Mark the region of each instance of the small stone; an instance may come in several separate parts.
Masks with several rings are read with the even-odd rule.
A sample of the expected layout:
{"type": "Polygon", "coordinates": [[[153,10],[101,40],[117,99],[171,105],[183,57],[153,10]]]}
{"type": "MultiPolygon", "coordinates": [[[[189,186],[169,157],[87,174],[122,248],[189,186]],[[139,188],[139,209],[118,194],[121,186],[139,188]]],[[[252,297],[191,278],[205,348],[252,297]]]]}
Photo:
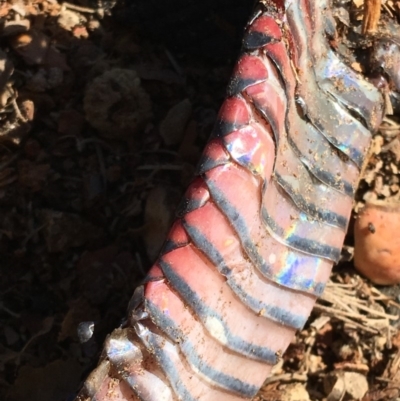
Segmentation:
{"type": "Polygon", "coordinates": [[[376,135],[372,141],[370,150],[373,154],[377,155],[381,153],[383,144],[384,144],[384,138],[380,135],[376,135]]]}
{"type": "Polygon", "coordinates": [[[390,186],[390,190],[394,193],[395,193],[399,192],[400,186],[397,184],[393,184],[390,186]]]}
{"type": "Polygon", "coordinates": [[[77,26],[73,28],[72,32],[74,36],[75,37],[79,39],[87,39],[89,36],[89,34],[85,26],[77,26]]]}
{"type": "Polygon", "coordinates": [[[88,23],[88,30],[90,31],[94,31],[102,28],[101,27],[100,21],[99,21],[96,19],[91,19],[88,23]]]}
{"type": "Polygon", "coordinates": [[[310,354],[308,358],[309,358],[308,363],[308,370],[310,374],[316,374],[326,368],[326,366],[323,361],[321,356],[314,355],[310,354]]]}
{"type": "Polygon", "coordinates": [[[362,71],[363,73],[363,69],[361,64],[357,62],[353,62],[351,65],[352,68],[356,71],[361,73],[362,71]]]}
{"type": "Polygon", "coordinates": [[[369,200],[359,214],[354,227],[355,251],[354,258],[354,262],[356,269],[376,284],[383,285],[392,285],[400,283],[400,240],[399,236],[394,234],[399,232],[400,228],[400,203],[396,202],[380,201],[373,201],[369,200]],[[374,227],[373,233],[368,229],[371,225],[374,227]]]}
{"type": "Polygon", "coordinates": [[[90,340],[90,339],[93,335],[95,327],[95,325],[93,321],[89,321],[87,322],[83,322],[79,323],[77,330],[77,332],[79,339],[80,343],[84,343],[90,340]]]}
{"type": "Polygon", "coordinates": [[[57,21],[61,28],[63,28],[66,30],[71,31],[75,26],[79,25],[84,17],[79,14],[70,10],[66,9],[62,10],[59,17],[57,21]]]}
{"type": "Polygon", "coordinates": [[[374,184],[374,192],[378,195],[380,195],[382,193],[383,187],[383,177],[379,175],[377,175],[374,184]]]}
{"type": "Polygon", "coordinates": [[[11,9],[24,18],[27,13],[25,7],[25,6],[22,1],[17,1],[19,2],[14,2],[14,3],[11,7],[11,9]]]}
{"type": "Polygon", "coordinates": [[[350,359],[350,357],[354,355],[354,351],[353,347],[348,344],[343,344],[339,349],[338,355],[342,360],[346,360],[350,359]]]}
{"type": "Polygon", "coordinates": [[[388,341],[386,336],[377,336],[375,337],[374,338],[374,342],[375,348],[379,351],[384,351],[386,347],[388,341]]]}
{"type": "Polygon", "coordinates": [[[31,121],[33,120],[35,113],[35,106],[32,100],[24,100],[21,102],[20,109],[20,110],[26,120],[31,121]]]}
{"type": "Polygon", "coordinates": [[[303,384],[299,383],[296,383],[285,386],[281,397],[280,400],[283,401],[309,401],[310,399],[309,395],[303,384]]]}
{"type": "Polygon", "coordinates": [[[395,157],[396,163],[399,163],[400,159],[400,142],[399,138],[396,138],[392,143],[390,147],[390,151],[395,157]]]}
{"type": "Polygon", "coordinates": [[[331,319],[330,317],[326,316],[320,316],[314,320],[310,325],[312,327],[317,331],[321,330],[331,319]]]}

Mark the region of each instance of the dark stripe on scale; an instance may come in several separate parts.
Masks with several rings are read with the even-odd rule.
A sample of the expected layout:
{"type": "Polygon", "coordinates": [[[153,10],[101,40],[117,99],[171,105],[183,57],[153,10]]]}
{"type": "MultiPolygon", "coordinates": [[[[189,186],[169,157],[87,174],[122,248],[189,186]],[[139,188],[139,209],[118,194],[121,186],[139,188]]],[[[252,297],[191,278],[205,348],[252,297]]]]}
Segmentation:
{"type": "Polygon", "coordinates": [[[304,212],[315,218],[319,219],[323,222],[329,225],[338,227],[344,230],[347,230],[348,219],[345,217],[329,210],[325,210],[320,208],[314,204],[307,202],[303,196],[297,191],[292,188],[283,178],[276,170],[274,173],[277,182],[288,194],[292,199],[295,204],[304,212]]]}
{"type": "Polygon", "coordinates": [[[259,316],[262,317],[269,318],[283,325],[293,328],[297,330],[301,330],[304,326],[307,320],[307,317],[299,315],[293,315],[290,311],[280,308],[276,306],[272,306],[262,303],[258,300],[252,297],[242,290],[242,288],[235,283],[230,281],[230,286],[242,301],[255,311],[258,309],[259,316]],[[260,309],[261,305],[263,307],[260,309]]]}
{"type": "Polygon", "coordinates": [[[174,250],[184,246],[188,245],[188,243],[181,243],[179,244],[174,241],[167,239],[164,243],[161,249],[160,254],[160,255],[164,255],[173,251],[174,250]]]}
{"type": "Polygon", "coordinates": [[[243,78],[239,76],[234,76],[228,85],[227,95],[230,96],[234,96],[239,94],[249,87],[266,81],[269,78],[260,78],[262,79],[254,78],[243,78]]]}
{"type": "Polygon", "coordinates": [[[190,225],[183,221],[183,224],[187,232],[196,246],[205,254],[216,267],[219,272],[228,278],[228,284],[241,301],[252,310],[260,316],[270,319],[284,325],[297,329],[301,329],[304,325],[307,319],[307,317],[296,315],[285,309],[276,306],[272,306],[264,302],[253,297],[243,289],[240,285],[236,283],[232,274],[232,271],[226,263],[220,253],[204,235],[195,227],[190,225]],[[261,310],[264,311],[262,315],[259,314],[261,310]]]}
{"type": "Polygon", "coordinates": [[[126,373],[122,372],[121,375],[122,378],[128,386],[140,401],[149,401],[149,398],[143,398],[141,395],[141,388],[140,384],[135,377],[135,375],[129,375],[126,373]]]}
{"type": "Polygon", "coordinates": [[[248,230],[246,222],[241,215],[223,195],[219,188],[214,183],[214,182],[206,177],[203,178],[209,189],[212,198],[218,206],[224,213],[235,230],[245,251],[251,260],[259,269],[267,274],[270,274],[270,268],[258,252],[256,247],[252,240],[248,230]]]}
{"type": "MultiPolygon", "coordinates": [[[[146,339],[141,339],[150,353],[155,355],[158,362],[165,375],[170,383],[171,386],[180,399],[187,401],[196,401],[183,383],[173,361],[169,357],[167,352],[164,351],[165,339],[160,336],[154,334],[149,330],[147,329],[148,334],[146,335],[146,339]]],[[[170,344],[172,347],[174,346],[170,344]]]]}
{"type": "Polygon", "coordinates": [[[293,248],[311,255],[320,257],[331,260],[336,262],[340,259],[341,249],[322,244],[322,243],[295,235],[286,236],[283,229],[279,226],[276,223],[270,215],[265,207],[262,207],[261,213],[263,219],[265,223],[272,231],[277,236],[282,239],[282,242],[287,243],[287,245],[293,248]]]}
{"type": "MultiPolygon", "coordinates": [[[[326,129],[324,130],[322,125],[313,122],[314,127],[320,132],[329,143],[346,157],[352,161],[360,170],[363,164],[364,158],[364,153],[360,151],[356,148],[344,143],[342,143],[336,138],[326,133],[330,130],[326,129]]],[[[311,118],[310,121],[314,121],[311,118]]],[[[340,131],[340,126],[338,128],[340,131]]]]}
{"type": "Polygon", "coordinates": [[[322,182],[328,185],[342,193],[352,198],[354,194],[354,190],[351,184],[347,181],[340,179],[335,178],[331,173],[322,169],[318,165],[309,162],[307,158],[302,154],[297,146],[290,136],[291,135],[287,135],[287,140],[289,144],[296,154],[298,155],[299,159],[311,173],[318,179],[322,182]]]}
{"type": "Polygon", "coordinates": [[[245,123],[233,122],[225,121],[221,119],[216,122],[212,131],[211,136],[213,138],[219,138],[224,137],[232,133],[233,132],[245,127],[250,123],[247,120],[245,123]]]}
{"type": "MultiPolygon", "coordinates": [[[[251,95],[246,92],[247,96],[252,100],[250,104],[255,110],[264,120],[263,125],[265,128],[265,123],[271,127],[274,137],[275,144],[277,148],[280,142],[280,138],[283,136],[279,129],[279,122],[276,113],[271,112],[271,110],[268,110],[261,107],[260,102],[254,99],[251,95]]],[[[276,153],[275,158],[276,160],[276,153]]]]}
{"type": "Polygon", "coordinates": [[[207,318],[214,318],[220,323],[223,328],[225,337],[227,341],[224,345],[232,350],[247,356],[253,359],[261,360],[273,365],[276,363],[276,355],[274,351],[268,348],[252,344],[233,334],[231,332],[223,320],[222,316],[206,305],[202,300],[178,274],[176,274],[172,267],[161,258],[159,264],[163,271],[169,283],[175,291],[179,294],[182,299],[197,315],[203,322],[204,325],[207,318]]]}
{"type": "Polygon", "coordinates": [[[258,391],[258,386],[252,385],[215,369],[203,361],[201,356],[197,353],[196,349],[190,341],[186,340],[183,332],[176,326],[174,321],[161,312],[159,308],[149,301],[146,301],[146,310],[149,312],[157,326],[163,330],[171,339],[178,344],[189,363],[205,376],[215,383],[220,385],[223,389],[236,393],[240,395],[245,395],[252,398],[258,391]]]}
{"type": "MultiPolygon", "coordinates": [[[[246,223],[239,213],[223,195],[217,186],[205,176],[204,179],[210,191],[213,200],[223,212],[236,232],[239,238],[244,250],[249,258],[261,273],[268,278],[286,287],[293,289],[302,291],[320,296],[324,290],[325,286],[325,283],[316,282],[310,287],[310,279],[305,279],[296,275],[291,281],[285,281],[279,280],[279,276],[271,271],[270,267],[259,253],[248,232],[246,223]],[[305,290],[305,288],[311,288],[312,291],[305,290]]],[[[276,241],[272,236],[272,240],[276,241]]]]}
{"type": "MultiPolygon", "coordinates": [[[[341,108],[344,112],[348,114],[348,117],[350,117],[355,121],[351,123],[357,129],[357,123],[361,126],[358,130],[359,134],[360,135],[367,136],[367,141],[371,139],[371,134],[358,118],[361,115],[353,115],[352,110],[347,108],[345,104],[340,101],[336,101],[336,99],[332,99],[333,103],[336,108],[341,108]],[[363,130],[366,130],[365,135],[364,134],[363,130]]],[[[341,149],[341,146],[347,147],[349,150],[347,153],[342,151],[346,155],[348,153],[347,157],[349,157],[357,166],[361,170],[364,163],[365,155],[363,151],[357,148],[339,144],[338,148],[341,149]]]]}
{"type": "Polygon", "coordinates": [[[243,41],[244,48],[251,51],[256,50],[270,43],[273,43],[278,42],[272,38],[272,37],[256,31],[246,33],[244,38],[243,41]]]}
{"type": "Polygon", "coordinates": [[[227,160],[216,160],[204,154],[201,158],[195,171],[196,171],[195,175],[201,175],[214,168],[227,164],[227,160]]]}
{"type": "MultiPolygon", "coordinates": [[[[286,112],[285,123],[287,135],[287,141],[298,156],[300,160],[314,176],[322,182],[343,193],[353,198],[354,194],[354,189],[349,182],[336,179],[332,174],[323,170],[314,164],[309,162],[303,154],[302,154],[290,135],[292,131],[288,116],[290,106],[288,106],[286,112]]],[[[276,67],[279,72],[281,81],[287,97],[292,96],[290,92],[291,87],[285,79],[286,74],[285,69],[285,65],[280,58],[268,52],[266,55],[276,67]]],[[[327,138],[321,133],[322,137],[327,138]]],[[[287,57],[286,52],[284,57],[287,57]]]]}
{"type": "Polygon", "coordinates": [[[187,214],[204,206],[205,202],[203,199],[187,198],[183,198],[177,208],[176,214],[179,218],[187,214]]]}

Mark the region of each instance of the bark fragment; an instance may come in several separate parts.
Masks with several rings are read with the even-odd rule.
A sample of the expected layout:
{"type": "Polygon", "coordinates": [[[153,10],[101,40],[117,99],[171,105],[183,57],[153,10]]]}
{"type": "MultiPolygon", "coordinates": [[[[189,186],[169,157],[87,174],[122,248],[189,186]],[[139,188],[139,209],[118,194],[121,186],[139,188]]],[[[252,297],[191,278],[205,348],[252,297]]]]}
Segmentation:
{"type": "Polygon", "coordinates": [[[381,11],[381,0],[364,0],[364,13],[362,31],[363,34],[372,34],[376,32],[380,17],[381,11]]]}

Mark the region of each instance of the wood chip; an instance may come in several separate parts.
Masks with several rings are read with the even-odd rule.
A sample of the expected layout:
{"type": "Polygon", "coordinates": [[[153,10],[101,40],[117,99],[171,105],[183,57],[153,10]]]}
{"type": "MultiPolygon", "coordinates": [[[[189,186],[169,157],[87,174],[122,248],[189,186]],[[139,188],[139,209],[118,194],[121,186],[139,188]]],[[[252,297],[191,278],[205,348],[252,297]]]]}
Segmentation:
{"type": "Polygon", "coordinates": [[[364,0],[364,13],[362,31],[363,34],[372,34],[376,32],[380,17],[381,9],[381,0],[364,0]]]}

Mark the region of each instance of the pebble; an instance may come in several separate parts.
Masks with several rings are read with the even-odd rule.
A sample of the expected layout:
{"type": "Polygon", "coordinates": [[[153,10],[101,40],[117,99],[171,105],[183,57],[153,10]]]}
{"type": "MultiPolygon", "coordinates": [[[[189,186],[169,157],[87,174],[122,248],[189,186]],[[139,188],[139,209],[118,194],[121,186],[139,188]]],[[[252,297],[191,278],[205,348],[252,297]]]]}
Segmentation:
{"type": "Polygon", "coordinates": [[[354,230],[355,245],[354,258],[354,263],[357,270],[373,282],[380,285],[392,285],[400,283],[400,237],[398,234],[400,231],[400,203],[391,203],[380,201],[374,201],[366,204],[359,214],[356,220],[354,230]]]}

